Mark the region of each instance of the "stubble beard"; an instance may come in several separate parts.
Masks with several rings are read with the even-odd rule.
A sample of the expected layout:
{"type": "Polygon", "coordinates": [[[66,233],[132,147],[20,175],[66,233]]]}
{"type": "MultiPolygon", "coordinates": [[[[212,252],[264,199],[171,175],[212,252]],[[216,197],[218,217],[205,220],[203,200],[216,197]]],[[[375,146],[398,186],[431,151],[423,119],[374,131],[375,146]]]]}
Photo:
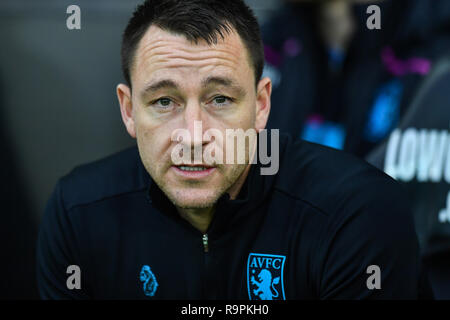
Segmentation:
{"type": "Polygon", "coordinates": [[[192,199],[189,197],[189,193],[196,192],[196,186],[201,185],[203,191],[205,183],[193,181],[193,182],[185,181],[183,186],[177,190],[173,190],[164,178],[158,179],[154,179],[154,181],[167,197],[177,208],[184,209],[202,209],[214,207],[217,202],[238,180],[245,170],[247,164],[242,164],[238,165],[234,165],[227,175],[224,171],[224,166],[220,166],[215,168],[224,176],[219,186],[217,186],[213,189],[209,189],[210,192],[206,193],[202,191],[203,195],[197,199],[192,199]]]}

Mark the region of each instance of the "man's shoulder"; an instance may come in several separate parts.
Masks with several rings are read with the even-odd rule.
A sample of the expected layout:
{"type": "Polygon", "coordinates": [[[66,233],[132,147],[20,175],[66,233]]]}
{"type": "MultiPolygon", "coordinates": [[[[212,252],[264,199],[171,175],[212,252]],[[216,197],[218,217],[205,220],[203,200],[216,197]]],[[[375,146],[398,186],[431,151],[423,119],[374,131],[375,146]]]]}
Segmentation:
{"type": "Polygon", "coordinates": [[[76,167],[68,174],[60,179],[60,187],[63,195],[66,208],[69,209],[79,205],[83,205],[124,194],[144,189],[148,184],[147,174],[140,159],[138,149],[134,146],[99,160],[76,167]]]}
{"type": "Polygon", "coordinates": [[[377,201],[381,198],[387,198],[404,197],[402,189],[396,181],[383,172],[357,157],[342,151],[330,148],[300,140],[295,140],[288,138],[283,152],[283,157],[280,162],[280,169],[276,187],[279,190],[312,206],[326,214],[330,214],[337,211],[341,208],[350,209],[353,205],[355,210],[367,203],[377,201]]]}

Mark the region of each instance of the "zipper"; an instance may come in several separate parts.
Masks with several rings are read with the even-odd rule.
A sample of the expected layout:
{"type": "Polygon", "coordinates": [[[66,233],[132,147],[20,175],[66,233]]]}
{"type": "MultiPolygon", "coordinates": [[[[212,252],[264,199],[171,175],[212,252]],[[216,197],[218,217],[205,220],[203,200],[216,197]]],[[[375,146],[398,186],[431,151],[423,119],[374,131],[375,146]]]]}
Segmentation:
{"type": "Polygon", "coordinates": [[[217,289],[212,286],[212,279],[213,275],[211,273],[211,257],[209,251],[209,239],[208,234],[203,234],[202,237],[203,248],[204,254],[203,252],[204,267],[203,278],[204,276],[203,289],[203,299],[214,299],[215,295],[215,289],[217,289]]]}
{"type": "Polygon", "coordinates": [[[205,253],[209,252],[209,250],[208,235],[206,234],[205,233],[202,237],[204,251],[205,253]]]}

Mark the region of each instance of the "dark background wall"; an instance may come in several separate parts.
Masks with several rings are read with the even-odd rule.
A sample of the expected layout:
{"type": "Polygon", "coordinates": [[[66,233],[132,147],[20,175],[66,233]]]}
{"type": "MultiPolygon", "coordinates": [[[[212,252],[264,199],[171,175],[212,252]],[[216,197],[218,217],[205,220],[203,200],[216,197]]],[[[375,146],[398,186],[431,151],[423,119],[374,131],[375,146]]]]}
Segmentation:
{"type": "MultiPolygon", "coordinates": [[[[120,64],[120,48],[121,34],[136,5],[142,1],[134,0],[1,0],[0,5],[0,138],[2,158],[1,178],[2,202],[7,204],[1,209],[0,246],[3,253],[1,263],[0,298],[37,298],[34,280],[34,247],[37,228],[48,198],[58,178],[67,173],[75,166],[98,159],[132,145],[134,141],[127,134],[121,121],[119,107],[115,93],[115,87],[122,79],[120,64]],[[66,26],[67,6],[77,4],[81,9],[81,30],[69,30],[66,26]]],[[[278,4],[277,0],[248,0],[248,4],[253,7],[261,23],[267,18],[278,4]]]]}

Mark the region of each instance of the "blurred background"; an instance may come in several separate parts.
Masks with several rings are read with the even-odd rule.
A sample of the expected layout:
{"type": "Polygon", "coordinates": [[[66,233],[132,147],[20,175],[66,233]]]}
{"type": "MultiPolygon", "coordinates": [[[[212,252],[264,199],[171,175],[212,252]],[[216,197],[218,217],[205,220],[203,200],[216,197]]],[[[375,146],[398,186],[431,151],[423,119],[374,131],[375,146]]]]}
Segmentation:
{"type": "MultiPolygon", "coordinates": [[[[360,1],[343,0],[313,1],[248,0],[262,26],[266,59],[265,75],[272,78],[274,85],[272,109],[268,127],[280,129],[300,138],[350,152],[385,170],[402,183],[410,194],[425,266],[436,297],[450,299],[450,190],[450,76],[448,59],[450,50],[450,0],[406,0],[360,1]],[[420,152],[431,155],[420,163],[422,171],[442,171],[441,175],[396,175],[386,169],[386,160],[389,155],[397,169],[419,167],[420,152]],[[392,132],[402,133],[413,127],[417,130],[417,140],[399,138],[395,147],[391,138],[392,132]],[[380,29],[376,28],[376,20],[368,21],[367,7],[374,3],[381,9],[380,29]]],[[[47,201],[57,180],[78,165],[104,157],[134,144],[124,129],[115,92],[116,85],[123,81],[120,63],[121,35],[136,5],[142,1],[136,0],[1,0],[0,5],[0,86],[1,200],[0,247],[2,254],[0,269],[0,299],[38,299],[35,281],[34,252],[39,223],[47,201]],[[81,30],[70,30],[66,27],[67,7],[74,4],[81,8],[81,30]]]]}

